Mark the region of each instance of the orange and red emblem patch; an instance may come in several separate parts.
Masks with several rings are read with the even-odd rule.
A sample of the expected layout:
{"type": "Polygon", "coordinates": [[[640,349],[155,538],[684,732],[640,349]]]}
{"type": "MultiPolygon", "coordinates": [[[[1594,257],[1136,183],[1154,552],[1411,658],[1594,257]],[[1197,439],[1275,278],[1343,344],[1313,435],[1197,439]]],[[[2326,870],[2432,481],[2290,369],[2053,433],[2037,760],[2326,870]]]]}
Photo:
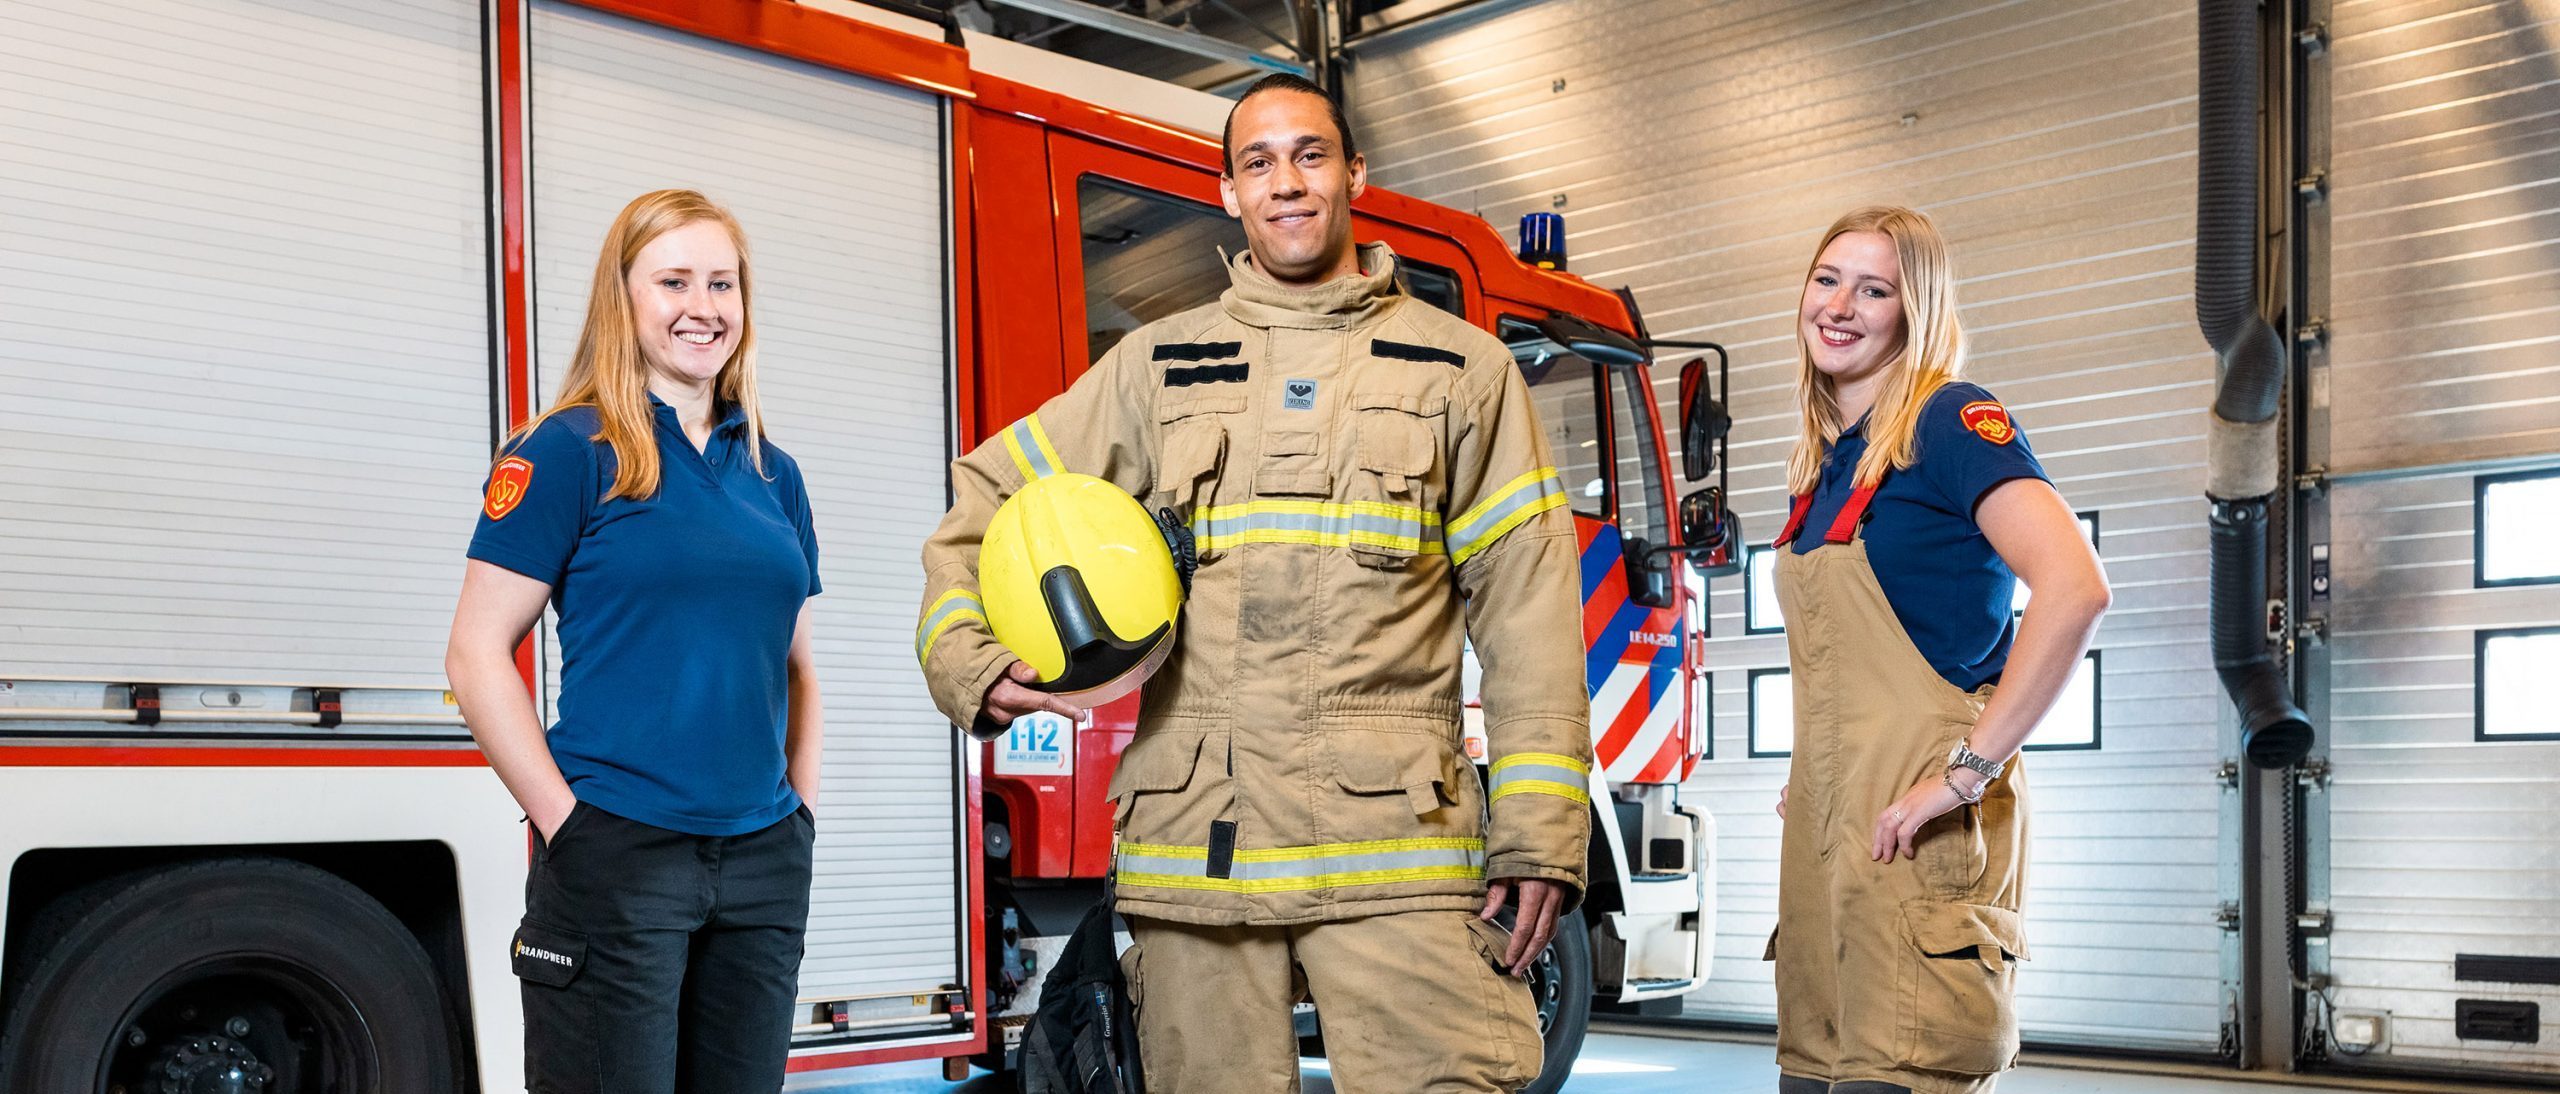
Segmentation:
{"type": "Polygon", "coordinates": [[[510,456],[501,460],[493,470],[489,480],[484,501],[484,512],[490,520],[501,520],[518,506],[529,488],[534,464],[518,456],[510,456]]]}
{"type": "Polygon", "coordinates": [[[1962,407],[1959,418],[1966,427],[1987,441],[1996,444],[2008,444],[2017,434],[2004,406],[1994,401],[1977,401],[1962,407]]]}

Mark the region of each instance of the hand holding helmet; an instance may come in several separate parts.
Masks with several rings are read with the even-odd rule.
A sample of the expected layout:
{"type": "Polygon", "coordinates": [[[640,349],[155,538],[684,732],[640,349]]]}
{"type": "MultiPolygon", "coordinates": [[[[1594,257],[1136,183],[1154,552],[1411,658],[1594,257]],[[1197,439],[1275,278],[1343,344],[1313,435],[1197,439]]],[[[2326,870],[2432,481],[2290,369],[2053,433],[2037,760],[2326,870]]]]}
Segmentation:
{"type": "Polygon", "coordinates": [[[1035,480],[1009,498],[994,514],[982,539],[978,572],[991,632],[1018,659],[989,687],[974,735],[989,736],[1023,714],[1045,711],[1072,718],[1137,689],[1168,657],[1190,573],[1189,531],[1177,521],[1153,519],[1131,495],[1100,478],[1063,472],[1035,480]]]}
{"type": "Polygon", "coordinates": [[[983,723],[1000,728],[1025,715],[1044,712],[1057,714],[1070,719],[1082,719],[1089,711],[1054,694],[1036,689],[1039,672],[1023,661],[1014,660],[988,689],[982,708],[983,723]]]}

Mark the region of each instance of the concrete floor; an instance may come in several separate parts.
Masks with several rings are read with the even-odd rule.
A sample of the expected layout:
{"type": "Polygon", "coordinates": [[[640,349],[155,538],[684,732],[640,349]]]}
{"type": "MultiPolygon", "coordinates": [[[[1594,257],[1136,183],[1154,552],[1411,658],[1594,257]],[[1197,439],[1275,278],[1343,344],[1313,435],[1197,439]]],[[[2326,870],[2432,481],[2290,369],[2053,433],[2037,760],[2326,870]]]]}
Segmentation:
{"type": "MultiPolygon", "coordinates": [[[[1594,1030],[1562,1094],[1771,1094],[1777,1075],[1769,1045],[1594,1030]]],[[[2286,1088],[2260,1081],[2146,1073],[2144,1069],[2111,1072],[2031,1064],[2002,1079],[1998,1094],[2278,1094],[2286,1088]]],[[[942,1081],[936,1061],[868,1069],[852,1077],[798,1078],[785,1085],[786,1094],[1015,1094],[1010,1081],[982,1073],[957,1085],[942,1081]]],[[[1309,1061],[1302,1073],[1303,1094],[1334,1094],[1334,1087],[1321,1061],[1309,1061]]],[[[2343,1086],[2305,1085],[2293,1089],[2339,1089],[2343,1086]]]]}

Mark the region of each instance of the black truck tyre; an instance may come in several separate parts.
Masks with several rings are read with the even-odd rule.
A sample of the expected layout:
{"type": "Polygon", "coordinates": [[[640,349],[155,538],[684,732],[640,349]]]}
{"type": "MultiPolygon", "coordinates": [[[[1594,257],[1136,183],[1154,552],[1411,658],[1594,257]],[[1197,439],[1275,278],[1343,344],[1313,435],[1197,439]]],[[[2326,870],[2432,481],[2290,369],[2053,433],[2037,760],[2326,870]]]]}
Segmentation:
{"type": "Polygon", "coordinates": [[[31,965],[11,973],[10,1004],[0,1031],[0,1090],[131,1094],[240,1089],[270,1094],[357,1090],[382,1094],[458,1094],[467,1055],[432,964],[414,936],[379,903],[341,878],[302,863],[270,858],[224,858],[140,871],[97,882],[56,899],[34,918],[19,953],[31,965]]]}

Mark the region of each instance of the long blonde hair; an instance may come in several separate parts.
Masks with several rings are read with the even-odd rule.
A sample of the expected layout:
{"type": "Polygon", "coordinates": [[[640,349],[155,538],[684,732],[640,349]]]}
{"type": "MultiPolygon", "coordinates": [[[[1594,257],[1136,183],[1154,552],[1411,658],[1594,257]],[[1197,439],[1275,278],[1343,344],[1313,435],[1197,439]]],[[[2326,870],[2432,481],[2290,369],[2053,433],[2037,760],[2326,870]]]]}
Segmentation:
{"type": "Polygon", "coordinates": [[[593,275],[585,321],[560,392],[550,407],[508,437],[507,449],[552,416],[573,407],[590,406],[598,412],[599,430],[590,440],[602,440],[612,448],[618,464],[614,480],[603,499],[651,497],[659,486],[661,469],[647,384],[648,371],[630,301],[628,277],[641,250],[666,232],[700,221],[718,222],[727,230],[738,253],[736,284],[740,306],[736,346],[713,381],[715,399],[740,407],[746,419],[749,455],[759,474],[763,473],[761,416],[756,375],[751,275],[747,240],[735,216],[697,191],[670,189],[641,194],[622,209],[606,232],[593,275]]]}
{"type": "MultiPolygon", "coordinates": [[[[1902,342],[1885,366],[1885,381],[1867,417],[1865,433],[1868,443],[1855,471],[1854,486],[1873,486],[1889,470],[1907,469],[1913,461],[1918,418],[1933,392],[1961,375],[1967,344],[1957,309],[1954,271],[1944,238],[1928,215],[1909,207],[1880,205],[1855,209],[1833,222],[1815,249],[1805,274],[1808,283],[1828,244],[1849,232],[1882,232],[1894,242],[1901,269],[1902,342]]],[[[1798,321],[1800,437],[1786,464],[1790,494],[1809,494],[1817,486],[1823,461],[1849,423],[1843,421],[1833,381],[1816,368],[1801,325],[1798,321]]]]}

